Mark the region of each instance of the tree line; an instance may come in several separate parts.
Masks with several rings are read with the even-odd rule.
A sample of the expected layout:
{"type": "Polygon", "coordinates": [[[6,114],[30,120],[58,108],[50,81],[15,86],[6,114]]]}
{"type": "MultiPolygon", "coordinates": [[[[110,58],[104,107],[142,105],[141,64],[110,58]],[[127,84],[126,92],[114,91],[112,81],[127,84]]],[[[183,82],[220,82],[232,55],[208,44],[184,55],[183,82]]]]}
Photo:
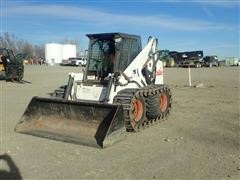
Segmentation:
{"type": "Polygon", "coordinates": [[[14,34],[11,34],[7,32],[4,32],[4,33],[0,35],[0,47],[3,48],[7,48],[13,50],[14,54],[20,54],[18,53],[25,54],[29,58],[35,57],[40,58],[44,58],[45,54],[45,50],[44,45],[35,45],[30,42],[26,40],[17,38],[14,34]]]}
{"type": "MultiPolygon", "coordinates": [[[[44,58],[45,56],[45,46],[44,44],[40,45],[35,45],[32,43],[24,39],[20,39],[15,36],[15,35],[8,32],[5,32],[0,35],[0,48],[7,48],[13,50],[14,54],[25,54],[27,58],[27,59],[32,58],[44,58]]],[[[68,43],[72,44],[76,44],[78,49],[80,49],[80,42],[77,40],[72,40],[68,38],[65,37],[65,38],[59,41],[59,43],[67,44],[68,43]]],[[[78,51],[77,54],[78,57],[80,55],[80,51],[78,51]]]]}

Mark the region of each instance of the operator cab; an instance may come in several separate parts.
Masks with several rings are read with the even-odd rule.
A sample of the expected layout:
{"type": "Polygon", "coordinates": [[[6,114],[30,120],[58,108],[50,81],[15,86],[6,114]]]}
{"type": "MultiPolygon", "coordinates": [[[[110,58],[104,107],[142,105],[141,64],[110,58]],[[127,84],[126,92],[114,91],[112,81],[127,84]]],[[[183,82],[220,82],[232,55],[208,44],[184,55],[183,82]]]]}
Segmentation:
{"type": "Polygon", "coordinates": [[[140,36],[126,34],[120,33],[104,33],[102,34],[88,34],[89,39],[90,41],[88,51],[88,59],[86,68],[86,72],[84,76],[84,82],[91,83],[99,83],[104,85],[105,79],[107,83],[107,78],[117,72],[123,72],[134,59],[141,51],[142,49],[140,36]]]}
{"type": "Polygon", "coordinates": [[[16,59],[14,55],[12,50],[5,48],[0,48],[0,53],[1,63],[5,66],[10,63],[12,63],[16,62],[16,59]]]}

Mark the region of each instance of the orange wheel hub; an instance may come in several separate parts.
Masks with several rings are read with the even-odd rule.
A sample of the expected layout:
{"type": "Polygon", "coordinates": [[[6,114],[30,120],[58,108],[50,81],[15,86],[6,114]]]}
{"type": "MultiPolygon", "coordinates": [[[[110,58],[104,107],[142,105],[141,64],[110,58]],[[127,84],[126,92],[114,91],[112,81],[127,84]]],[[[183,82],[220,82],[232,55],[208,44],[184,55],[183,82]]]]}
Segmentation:
{"type": "Polygon", "coordinates": [[[134,107],[133,114],[133,120],[136,122],[140,121],[142,117],[143,113],[143,104],[141,100],[137,100],[133,102],[133,109],[134,107]]]}
{"type": "Polygon", "coordinates": [[[161,112],[165,112],[166,111],[168,102],[167,103],[168,99],[166,94],[161,94],[160,99],[160,106],[161,112]]]}

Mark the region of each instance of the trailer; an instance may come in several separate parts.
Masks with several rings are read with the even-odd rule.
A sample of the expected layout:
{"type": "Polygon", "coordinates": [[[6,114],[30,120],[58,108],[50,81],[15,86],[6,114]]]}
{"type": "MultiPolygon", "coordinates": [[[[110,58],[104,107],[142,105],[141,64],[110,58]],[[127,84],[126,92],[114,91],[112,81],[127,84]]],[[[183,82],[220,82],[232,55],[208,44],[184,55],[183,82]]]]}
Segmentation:
{"type": "Polygon", "coordinates": [[[239,59],[236,57],[226,57],[225,60],[226,66],[239,66],[239,59]]]}
{"type": "Polygon", "coordinates": [[[171,57],[173,57],[175,62],[175,66],[182,67],[195,67],[197,68],[202,67],[203,63],[202,59],[203,57],[203,51],[189,51],[183,52],[171,51],[170,53],[171,57]]]}

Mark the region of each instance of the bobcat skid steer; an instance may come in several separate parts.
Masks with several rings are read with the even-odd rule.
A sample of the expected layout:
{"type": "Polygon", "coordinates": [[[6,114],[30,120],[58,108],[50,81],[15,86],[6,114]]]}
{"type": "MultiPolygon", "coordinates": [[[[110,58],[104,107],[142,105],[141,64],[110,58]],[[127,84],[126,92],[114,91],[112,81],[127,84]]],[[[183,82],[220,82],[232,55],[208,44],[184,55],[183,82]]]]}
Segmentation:
{"type": "Polygon", "coordinates": [[[163,68],[162,63],[159,58],[159,52],[157,48],[158,39],[150,37],[146,46],[142,49],[141,44],[141,40],[139,36],[120,33],[104,33],[100,34],[88,34],[89,41],[87,64],[82,73],[70,73],[68,83],[61,96],[62,97],[49,98],[33,97],[25,112],[21,118],[15,129],[16,132],[28,134],[72,143],[81,144],[98,147],[106,147],[122,139],[126,135],[126,131],[138,131],[144,127],[167,117],[171,108],[172,98],[170,90],[167,86],[163,85],[163,68]]]}

